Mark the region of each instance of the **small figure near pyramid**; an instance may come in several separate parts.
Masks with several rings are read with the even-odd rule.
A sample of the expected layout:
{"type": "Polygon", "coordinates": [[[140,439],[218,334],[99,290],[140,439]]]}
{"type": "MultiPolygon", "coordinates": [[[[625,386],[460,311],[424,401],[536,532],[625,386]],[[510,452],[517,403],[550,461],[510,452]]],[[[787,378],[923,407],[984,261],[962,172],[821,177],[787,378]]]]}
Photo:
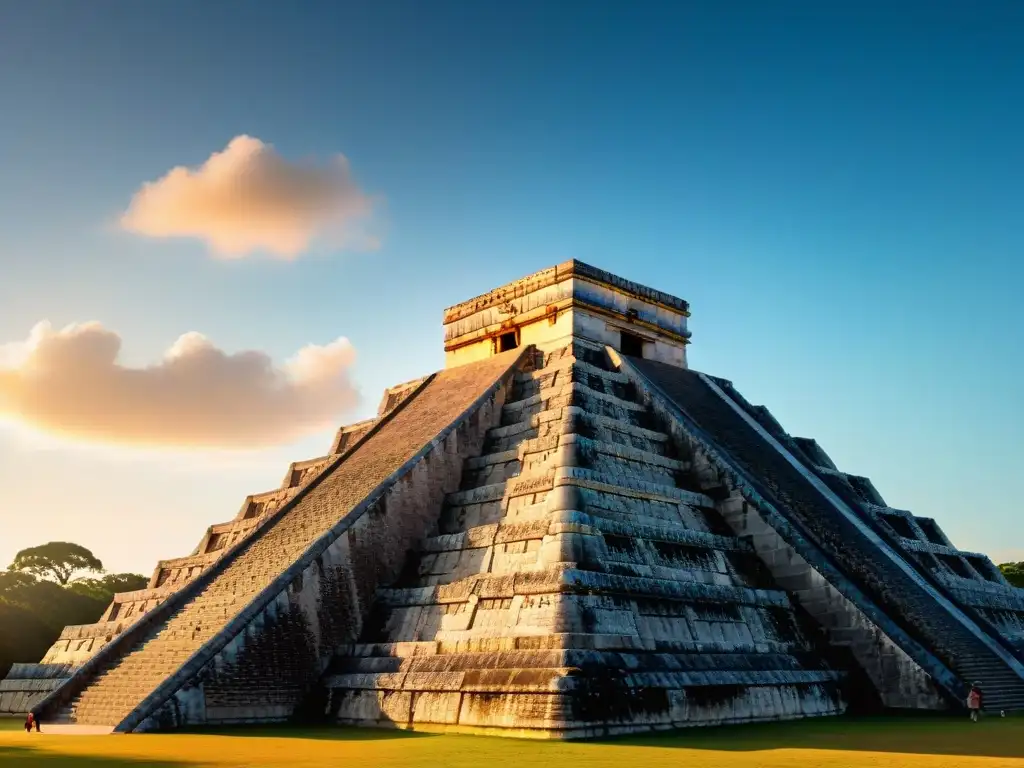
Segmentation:
{"type": "Polygon", "coordinates": [[[985,691],[985,706],[997,711],[1024,710],[1024,591],[1011,586],[987,556],[956,550],[934,520],[889,507],[869,479],[841,472],[815,440],[789,435],[765,407],[750,404],[731,383],[687,368],[687,302],[571,260],[450,308],[444,314],[446,369],[386,391],[375,419],[341,428],[327,455],[291,464],[280,488],[248,497],[233,520],[211,526],[191,555],[159,563],[146,590],[117,595],[98,624],[66,628],[40,665],[16,664],[0,689],[0,712],[32,710],[52,723],[75,722],[128,731],[316,717],[347,724],[553,738],[580,738],[676,727],[834,715],[853,709],[978,709],[967,703],[972,683],[985,691]]]}

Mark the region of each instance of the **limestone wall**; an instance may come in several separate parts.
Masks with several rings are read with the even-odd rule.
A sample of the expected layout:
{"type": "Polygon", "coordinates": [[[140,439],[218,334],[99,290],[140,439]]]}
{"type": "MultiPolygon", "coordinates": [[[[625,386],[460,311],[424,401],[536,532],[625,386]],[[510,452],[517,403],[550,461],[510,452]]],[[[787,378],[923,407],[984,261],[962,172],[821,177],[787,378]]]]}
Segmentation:
{"type": "Polygon", "coordinates": [[[521,345],[534,345],[540,348],[565,345],[573,334],[573,323],[571,314],[573,281],[567,277],[559,282],[535,283],[528,278],[513,285],[523,284],[521,289],[495,294],[493,301],[482,303],[481,308],[471,313],[449,311],[445,315],[453,318],[444,325],[446,349],[446,368],[488,358],[496,352],[495,334],[510,331],[518,334],[517,343],[521,345]]]}
{"type": "Polygon", "coordinates": [[[914,709],[947,709],[948,704],[935,688],[931,676],[915,662],[851,600],[835,587],[767,523],[756,507],[746,501],[738,490],[734,490],[729,499],[719,505],[727,521],[737,534],[750,540],[759,556],[781,587],[794,594],[803,606],[825,630],[832,644],[849,648],[874,685],[886,707],[914,709]]]}
{"type": "Polygon", "coordinates": [[[103,621],[87,625],[67,625],[42,659],[42,664],[60,664],[78,667],[103,647],[139,617],[136,616],[129,621],[121,620],[103,621]]]}
{"type": "Polygon", "coordinates": [[[330,453],[333,455],[340,455],[357,443],[360,439],[366,435],[376,421],[376,417],[342,427],[339,429],[333,442],[330,453]]]}
{"type": "Polygon", "coordinates": [[[80,666],[111,641],[132,622],[102,621],[87,625],[71,625],[64,627],[58,638],[49,648],[40,663],[17,663],[13,665],[4,679],[0,680],[0,715],[24,714],[33,709],[70,677],[75,669],[80,666]]]}
{"type": "Polygon", "coordinates": [[[73,666],[68,664],[14,664],[5,679],[0,680],[0,716],[23,715],[30,711],[45,697],[70,676],[73,666]]]}
{"type": "MultiPolygon", "coordinates": [[[[686,342],[672,338],[667,338],[642,321],[631,322],[627,319],[591,310],[586,307],[577,306],[573,313],[573,331],[574,335],[617,350],[620,348],[620,333],[624,331],[640,338],[643,343],[643,357],[686,368],[686,342]]],[[[623,304],[624,297],[612,291],[585,284],[588,304],[593,301],[596,308],[605,305],[615,308],[623,304]]],[[[685,318],[679,317],[677,322],[662,319],[661,315],[666,313],[657,307],[640,305],[639,309],[652,319],[651,324],[664,322],[675,332],[682,325],[681,337],[688,337],[685,327],[685,318]]]]}
{"type": "Polygon", "coordinates": [[[385,391],[379,404],[377,415],[377,419],[382,418],[393,411],[398,407],[424,383],[430,377],[422,377],[387,388],[385,391]]]}
{"type": "Polygon", "coordinates": [[[320,473],[335,456],[330,454],[312,459],[292,463],[286,473],[281,485],[282,488],[297,488],[310,480],[316,475],[320,473]]]}

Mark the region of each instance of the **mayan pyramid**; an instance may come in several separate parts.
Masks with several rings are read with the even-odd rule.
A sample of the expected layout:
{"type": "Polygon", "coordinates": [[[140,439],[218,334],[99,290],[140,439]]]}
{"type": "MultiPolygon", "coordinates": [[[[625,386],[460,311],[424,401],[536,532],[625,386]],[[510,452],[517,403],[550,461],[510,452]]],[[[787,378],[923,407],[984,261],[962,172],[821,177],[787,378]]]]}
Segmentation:
{"type": "Polygon", "coordinates": [[[889,507],[868,479],[842,472],[814,440],[789,435],[764,407],[749,404],[729,382],[687,369],[687,302],[571,260],[445,310],[445,370],[386,391],[376,418],[341,428],[327,455],[291,465],[279,489],[248,497],[232,521],[211,526],[192,555],[159,563],[146,590],[118,595],[98,624],[66,628],[40,665],[17,665],[0,687],[0,711],[36,707],[45,721],[87,724],[128,732],[210,724],[320,719],[343,724],[568,738],[697,725],[832,715],[854,708],[943,709],[960,707],[968,684],[981,682],[989,708],[1024,709],[1024,591],[1011,587],[986,555],[957,550],[933,520],[889,507]]]}

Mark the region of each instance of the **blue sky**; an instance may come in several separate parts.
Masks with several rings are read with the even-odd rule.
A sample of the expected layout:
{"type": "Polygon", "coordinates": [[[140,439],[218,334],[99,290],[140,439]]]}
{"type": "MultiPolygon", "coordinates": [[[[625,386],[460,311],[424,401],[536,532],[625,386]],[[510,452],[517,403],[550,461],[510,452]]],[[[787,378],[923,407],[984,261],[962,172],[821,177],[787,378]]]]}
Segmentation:
{"type": "MultiPolygon", "coordinates": [[[[1024,459],[1022,355],[1024,108],[1024,6],[1019,3],[604,3],[237,3],[20,3],[0,0],[0,344],[23,340],[36,322],[99,321],[122,337],[124,364],[152,364],[181,333],[199,330],[224,350],[258,349],[282,361],[304,345],[348,336],[358,353],[353,376],[364,400],[343,422],[371,414],[384,387],[442,367],[441,309],[545,266],[574,257],[685,298],[692,304],[691,366],[731,379],[750,400],[766,404],[792,433],[815,437],[844,470],[869,475],[890,504],[936,517],[960,546],[1024,560],[1024,529],[1013,487],[1024,459]],[[288,159],[344,153],[362,190],[382,199],[373,220],[383,245],[372,253],[319,248],[291,262],[271,258],[217,259],[198,240],[145,238],[118,231],[115,223],[140,186],[179,165],[198,166],[240,133],[260,138],[288,159]]],[[[0,428],[0,561],[33,542],[66,538],[88,545],[115,570],[151,571],[155,559],[190,552],[207,524],[232,517],[245,494],[276,486],[289,461],[323,453],[331,431],[246,456],[68,446],[0,428]]]]}

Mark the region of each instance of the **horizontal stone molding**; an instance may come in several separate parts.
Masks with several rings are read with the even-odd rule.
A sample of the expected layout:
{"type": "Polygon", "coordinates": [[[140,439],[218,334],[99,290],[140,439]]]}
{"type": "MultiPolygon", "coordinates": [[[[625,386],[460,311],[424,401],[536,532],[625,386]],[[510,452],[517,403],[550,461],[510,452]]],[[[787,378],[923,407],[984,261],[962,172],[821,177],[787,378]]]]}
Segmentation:
{"type": "Polygon", "coordinates": [[[560,360],[533,371],[517,374],[516,379],[516,384],[526,384],[532,382],[542,382],[546,379],[559,377],[568,371],[572,371],[576,373],[597,376],[607,381],[623,384],[628,382],[628,377],[618,372],[597,366],[571,356],[568,356],[560,360]]]}
{"type": "Polygon", "coordinates": [[[63,628],[58,640],[75,640],[96,638],[119,634],[127,625],[122,621],[116,621],[100,622],[84,625],[68,625],[63,628]]]}
{"type": "Polygon", "coordinates": [[[546,513],[543,519],[521,523],[506,523],[478,526],[462,532],[438,535],[425,539],[420,550],[424,552],[440,552],[489,547],[497,543],[534,539],[568,530],[580,530],[597,535],[607,534],[633,539],[678,544],[727,552],[754,552],[751,543],[744,539],[713,534],[666,521],[658,524],[616,521],[575,510],[560,510],[553,513],[546,513]]]}
{"type": "Polygon", "coordinates": [[[383,589],[378,594],[379,603],[390,607],[465,603],[473,598],[504,599],[518,596],[568,593],[573,594],[595,593],[664,599],[685,602],[788,607],[790,603],[786,593],[779,590],[767,590],[645,577],[627,576],[569,567],[557,567],[535,571],[521,571],[510,574],[488,574],[476,575],[438,586],[383,589]]]}
{"type": "Polygon", "coordinates": [[[491,307],[500,306],[551,285],[575,278],[606,285],[645,301],[662,306],[685,315],[689,314],[689,306],[687,302],[671,295],[624,279],[577,260],[571,260],[539,272],[477,297],[448,308],[444,312],[444,323],[449,324],[491,307]]]}
{"type": "MultiPolygon", "coordinates": [[[[566,692],[587,691],[590,687],[589,681],[571,675],[573,668],[513,668],[486,676],[470,672],[451,672],[353,673],[333,675],[325,679],[326,687],[359,690],[436,692],[451,691],[468,691],[507,694],[541,690],[566,692]]],[[[843,673],[831,670],[723,670],[711,672],[665,671],[654,672],[633,672],[622,675],[621,682],[632,689],[683,689],[688,687],[805,685],[840,680],[843,673]]]]}

